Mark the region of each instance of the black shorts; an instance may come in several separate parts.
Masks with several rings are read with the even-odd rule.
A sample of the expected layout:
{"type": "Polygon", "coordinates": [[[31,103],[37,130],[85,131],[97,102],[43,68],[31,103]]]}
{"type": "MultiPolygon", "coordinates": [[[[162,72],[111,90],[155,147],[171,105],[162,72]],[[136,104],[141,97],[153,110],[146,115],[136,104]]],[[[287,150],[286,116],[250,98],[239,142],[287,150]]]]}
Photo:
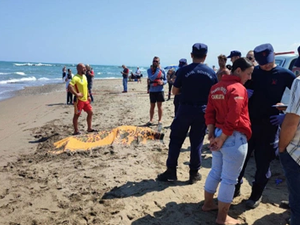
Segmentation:
{"type": "Polygon", "coordinates": [[[150,92],[149,97],[150,95],[150,102],[153,103],[159,102],[163,102],[165,101],[164,97],[164,93],[163,91],[161,92],[150,92]]]}

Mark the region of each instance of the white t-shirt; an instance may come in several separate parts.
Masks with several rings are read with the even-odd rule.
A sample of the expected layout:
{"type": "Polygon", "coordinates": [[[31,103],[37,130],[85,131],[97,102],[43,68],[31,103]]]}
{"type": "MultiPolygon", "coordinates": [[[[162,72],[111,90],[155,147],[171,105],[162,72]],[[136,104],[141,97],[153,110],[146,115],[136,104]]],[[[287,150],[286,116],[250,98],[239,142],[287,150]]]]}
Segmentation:
{"type": "MultiPolygon", "coordinates": [[[[293,82],[291,89],[290,97],[288,106],[286,110],[286,113],[292,113],[297,115],[300,116],[300,77],[297,77],[293,82]]],[[[297,130],[294,137],[290,143],[287,147],[287,151],[296,162],[300,165],[300,124],[299,122],[297,130]]]]}
{"type": "MultiPolygon", "coordinates": [[[[65,77],[66,89],[68,89],[69,84],[71,80],[72,79],[68,79],[68,75],[65,77]]],[[[71,78],[72,77],[75,75],[71,74],[71,78]]]]}

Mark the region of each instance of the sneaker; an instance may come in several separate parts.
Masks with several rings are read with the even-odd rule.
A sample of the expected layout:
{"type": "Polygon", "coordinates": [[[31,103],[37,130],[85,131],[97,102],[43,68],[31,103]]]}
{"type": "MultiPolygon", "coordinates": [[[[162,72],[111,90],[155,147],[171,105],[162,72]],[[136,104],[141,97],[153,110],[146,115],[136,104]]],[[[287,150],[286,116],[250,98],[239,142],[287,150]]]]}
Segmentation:
{"type": "Polygon", "coordinates": [[[290,209],[289,202],[289,201],[284,200],[282,201],[281,202],[279,206],[281,208],[286,209],[290,209]]]}
{"type": "Polygon", "coordinates": [[[191,170],[190,172],[189,183],[189,184],[193,184],[196,183],[196,182],[201,180],[202,178],[201,174],[196,170],[196,171],[191,170]]]}
{"type": "Polygon", "coordinates": [[[165,172],[158,175],[157,178],[158,181],[176,181],[177,179],[176,169],[172,169],[168,168],[165,172]]]}
{"type": "Polygon", "coordinates": [[[260,203],[262,199],[262,197],[260,197],[257,201],[251,200],[253,199],[248,199],[246,202],[246,207],[253,209],[259,206],[260,203]]]}
{"type": "Polygon", "coordinates": [[[158,132],[160,133],[162,130],[162,123],[160,121],[158,124],[158,132]]]}

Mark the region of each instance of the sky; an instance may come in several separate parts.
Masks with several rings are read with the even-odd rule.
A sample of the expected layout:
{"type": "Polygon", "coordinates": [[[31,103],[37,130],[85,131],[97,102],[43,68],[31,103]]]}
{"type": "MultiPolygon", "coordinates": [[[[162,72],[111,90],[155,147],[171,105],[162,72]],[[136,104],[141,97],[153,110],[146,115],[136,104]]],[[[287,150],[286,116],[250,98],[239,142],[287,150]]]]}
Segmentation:
{"type": "Polygon", "coordinates": [[[217,56],[221,54],[229,55],[231,50],[241,50],[243,57],[250,50],[261,44],[269,43],[273,45],[275,52],[288,51],[295,51],[300,44],[300,0],[253,0],[249,1],[239,0],[100,0],[0,0],[0,61],[64,63],[79,63],[104,65],[150,66],[154,56],[160,56],[161,66],[178,65],[179,58],[186,58],[190,64],[192,61],[190,54],[193,43],[205,43],[208,47],[206,62],[209,66],[217,65],[217,56]]]}

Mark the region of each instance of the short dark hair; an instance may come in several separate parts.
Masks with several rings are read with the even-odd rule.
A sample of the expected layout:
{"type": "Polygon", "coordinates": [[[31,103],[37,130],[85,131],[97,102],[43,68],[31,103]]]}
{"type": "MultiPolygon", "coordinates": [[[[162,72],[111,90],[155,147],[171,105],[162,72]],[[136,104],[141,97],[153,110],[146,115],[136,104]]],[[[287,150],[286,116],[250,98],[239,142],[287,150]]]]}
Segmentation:
{"type": "Polygon", "coordinates": [[[243,71],[244,71],[249,68],[253,66],[252,62],[248,59],[245,57],[240,57],[242,58],[237,58],[239,59],[235,60],[232,66],[232,73],[238,68],[239,68],[243,71]]]}
{"type": "Polygon", "coordinates": [[[218,59],[222,59],[226,61],[225,62],[227,61],[227,57],[224,55],[222,54],[218,56],[218,59]]]}
{"type": "Polygon", "coordinates": [[[194,58],[201,59],[205,58],[207,54],[198,54],[190,53],[192,54],[194,58]]]}

